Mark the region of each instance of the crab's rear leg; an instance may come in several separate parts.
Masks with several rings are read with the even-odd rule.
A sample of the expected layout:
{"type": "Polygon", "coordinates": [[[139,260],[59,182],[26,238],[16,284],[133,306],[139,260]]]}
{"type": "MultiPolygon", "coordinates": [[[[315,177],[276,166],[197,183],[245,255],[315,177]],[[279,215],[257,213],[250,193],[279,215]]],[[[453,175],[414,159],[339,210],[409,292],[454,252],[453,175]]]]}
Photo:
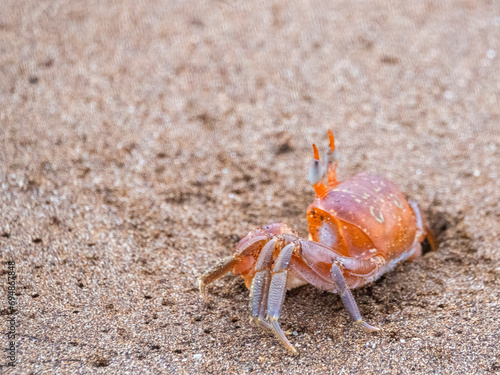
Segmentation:
{"type": "Polygon", "coordinates": [[[288,272],[291,258],[294,250],[297,245],[294,243],[290,243],[282,249],[277,259],[272,273],[272,277],[269,289],[269,294],[267,304],[267,317],[272,327],[272,330],[280,341],[294,354],[297,356],[298,352],[287,339],[278,322],[282,305],[285,297],[288,272]]]}
{"type": "Polygon", "coordinates": [[[268,238],[267,236],[257,236],[255,237],[251,237],[239,243],[234,255],[227,257],[223,259],[199,278],[199,289],[202,296],[205,301],[208,302],[206,291],[206,285],[207,285],[213,282],[235,268],[240,263],[246,259],[264,245],[268,238]]]}
{"type": "Polygon", "coordinates": [[[204,300],[208,303],[208,298],[206,292],[206,286],[221,277],[228,272],[232,270],[238,261],[234,256],[230,256],[223,259],[208,271],[199,278],[199,289],[202,296],[204,300]]]}
{"type": "Polygon", "coordinates": [[[410,261],[422,255],[422,251],[420,243],[426,239],[432,251],[437,250],[438,244],[434,236],[430,230],[423,217],[420,209],[417,203],[413,201],[409,201],[409,203],[415,213],[416,219],[417,228],[419,233],[418,240],[418,245],[419,249],[410,257],[410,261]]]}
{"type": "Polygon", "coordinates": [[[330,273],[331,272],[332,279],[336,285],[339,293],[341,297],[343,303],[351,319],[357,324],[364,330],[367,332],[379,331],[379,328],[371,325],[363,321],[355,300],[350,290],[347,285],[344,277],[341,270],[334,260],[330,273]]]}

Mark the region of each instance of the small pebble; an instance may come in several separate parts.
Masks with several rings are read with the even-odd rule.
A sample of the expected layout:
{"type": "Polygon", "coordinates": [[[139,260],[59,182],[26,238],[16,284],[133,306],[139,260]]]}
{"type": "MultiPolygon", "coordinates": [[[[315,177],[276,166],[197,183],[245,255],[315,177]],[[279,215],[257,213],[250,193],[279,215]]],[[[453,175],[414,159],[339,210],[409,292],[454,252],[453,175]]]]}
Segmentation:
{"type": "Polygon", "coordinates": [[[296,331],[294,331],[292,332],[294,336],[297,336],[298,334],[298,332],[296,331]]]}
{"type": "Polygon", "coordinates": [[[201,358],[202,356],[202,354],[194,354],[193,357],[196,361],[197,360],[201,358]]]}

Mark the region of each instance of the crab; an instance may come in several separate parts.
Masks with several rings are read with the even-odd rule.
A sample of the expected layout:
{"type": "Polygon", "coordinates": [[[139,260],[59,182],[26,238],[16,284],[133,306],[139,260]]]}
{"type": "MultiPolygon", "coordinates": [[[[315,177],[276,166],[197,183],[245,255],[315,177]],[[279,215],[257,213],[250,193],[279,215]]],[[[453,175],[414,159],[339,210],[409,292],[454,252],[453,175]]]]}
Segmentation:
{"type": "Polygon", "coordinates": [[[314,158],[309,171],[309,180],[316,193],[315,199],[306,212],[309,229],[309,239],[301,238],[284,223],[274,223],[256,228],[239,241],[232,255],[224,259],[199,278],[200,293],[207,303],[206,286],[230,271],[242,276],[246,285],[250,290],[250,302],[249,306],[251,321],[265,329],[272,331],[292,354],[298,354],[297,349],[290,343],[278,322],[286,291],[309,283],[319,289],[338,294],[351,319],[366,332],[374,332],[380,329],[363,320],[351,290],[373,282],[401,262],[414,259],[422,255],[422,242],[426,240],[433,251],[437,245],[417,204],[407,200],[394,184],[385,178],[362,173],[343,181],[338,181],[336,172],[338,161],[333,134],[329,131],[329,148],[326,154],[325,168],[320,161],[317,147],[313,144],[314,158]],[[325,175],[327,182],[323,182],[325,175]]]}

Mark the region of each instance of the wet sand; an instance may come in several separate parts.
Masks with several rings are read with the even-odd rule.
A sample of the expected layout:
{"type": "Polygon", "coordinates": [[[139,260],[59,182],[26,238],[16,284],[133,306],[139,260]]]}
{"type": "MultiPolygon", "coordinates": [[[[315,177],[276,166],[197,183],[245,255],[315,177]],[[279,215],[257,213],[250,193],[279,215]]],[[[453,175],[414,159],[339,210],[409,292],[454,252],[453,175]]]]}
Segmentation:
{"type": "Polygon", "coordinates": [[[338,1],[242,2],[221,1],[113,2],[7,1],[0,15],[0,258],[3,267],[0,294],[1,331],[0,348],[8,347],[7,261],[16,262],[16,368],[9,367],[2,348],[0,355],[0,372],[8,374],[74,373],[131,373],[408,374],[483,374],[500,372],[500,275],[500,5],[496,2],[453,1],[431,2],[338,1]],[[239,239],[256,226],[273,222],[286,222],[302,236],[307,236],[306,209],[315,196],[306,179],[314,142],[325,150],[328,129],[334,130],[340,155],[339,178],[345,178],[366,171],[388,177],[410,198],[419,203],[440,243],[438,251],[402,265],[373,284],[353,291],[364,318],[382,328],[378,334],[365,334],[351,324],[338,296],[307,286],[288,292],[280,322],[302,355],[292,358],[273,337],[250,324],[247,309],[249,294],[240,278],[229,274],[209,287],[210,305],[199,297],[195,279],[232,250],[239,239]]]}

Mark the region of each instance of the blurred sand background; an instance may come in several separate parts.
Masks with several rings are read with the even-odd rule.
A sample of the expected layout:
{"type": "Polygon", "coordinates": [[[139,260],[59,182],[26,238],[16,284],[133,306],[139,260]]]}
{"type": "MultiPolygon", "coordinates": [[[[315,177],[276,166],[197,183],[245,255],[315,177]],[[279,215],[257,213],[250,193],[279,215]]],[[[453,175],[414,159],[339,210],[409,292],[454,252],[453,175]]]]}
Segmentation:
{"type": "MultiPolygon", "coordinates": [[[[0,372],[7,374],[86,373],[246,374],[395,373],[483,374],[500,372],[500,277],[500,2],[494,1],[38,1],[3,0],[0,12],[0,257],[3,269],[0,292],[1,332],[7,331],[6,261],[15,260],[17,276],[17,368],[8,368],[3,350],[0,354],[0,372]],[[248,322],[248,293],[240,277],[226,276],[210,288],[211,305],[205,306],[196,290],[196,278],[220,258],[230,254],[235,243],[253,227],[279,220],[307,236],[305,209],[315,196],[306,179],[314,142],[325,149],[327,128],[334,129],[341,158],[339,173],[341,179],[363,171],[384,175],[420,204],[442,245],[414,263],[404,263],[375,283],[353,292],[363,315],[383,330],[368,336],[351,324],[338,296],[308,286],[289,292],[280,322],[302,354],[291,358],[275,339],[248,322]]],[[[0,348],[7,347],[6,335],[0,335],[0,348]]]]}

